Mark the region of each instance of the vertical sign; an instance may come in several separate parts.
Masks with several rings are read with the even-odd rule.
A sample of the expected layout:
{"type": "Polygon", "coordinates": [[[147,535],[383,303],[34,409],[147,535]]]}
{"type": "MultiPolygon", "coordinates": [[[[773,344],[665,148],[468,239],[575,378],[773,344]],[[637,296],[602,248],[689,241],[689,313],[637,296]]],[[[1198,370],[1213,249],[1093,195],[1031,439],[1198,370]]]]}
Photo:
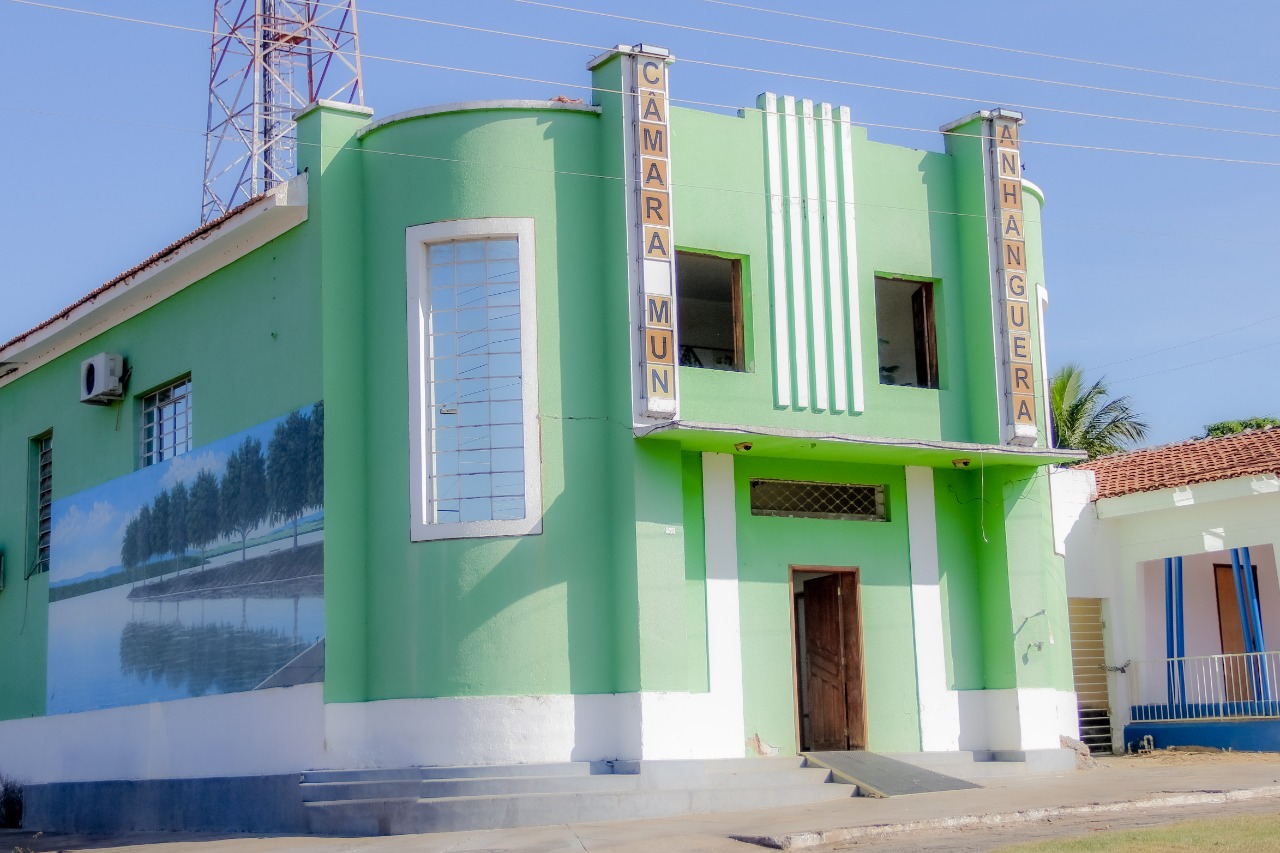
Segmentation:
{"type": "Polygon", "coordinates": [[[1033,445],[1037,436],[1037,419],[1034,389],[1026,246],[1024,229],[1019,134],[1021,114],[997,109],[991,116],[991,179],[994,185],[993,215],[995,227],[993,245],[995,250],[1003,344],[1001,362],[1007,405],[1004,418],[1007,444],[1033,445]]]}
{"type": "Polygon", "coordinates": [[[632,207],[630,219],[634,232],[629,243],[638,300],[637,346],[632,350],[638,354],[637,415],[645,419],[669,420],[678,416],[677,375],[676,310],[672,205],[668,81],[669,54],[663,50],[640,45],[627,56],[628,97],[624,97],[626,125],[630,152],[628,202],[632,207]]]}

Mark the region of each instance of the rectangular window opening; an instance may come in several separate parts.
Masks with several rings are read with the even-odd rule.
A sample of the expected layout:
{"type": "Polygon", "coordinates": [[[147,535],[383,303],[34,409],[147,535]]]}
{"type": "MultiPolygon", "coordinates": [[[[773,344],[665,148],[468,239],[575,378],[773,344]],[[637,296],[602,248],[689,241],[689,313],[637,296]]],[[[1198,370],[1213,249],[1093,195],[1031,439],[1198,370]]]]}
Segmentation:
{"type": "Polygon", "coordinates": [[[52,492],[52,432],[33,439],[31,445],[31,491],[30,505],[32,556],[26,576],[49,571],[50,557],[52,492]]]}
{"type": "Polygon", "coordinates": [[[887,516],[883,485],[865,485],[762,479],[751,479],[750,484],[751,515],[764,516],[869,521],[888,521],[887,516]]]}
{"type": "Polygon", "coordinates": [[[143,468],[174,457],[191,449],[192,443],[192,385],[190,377],[185,377],[142,397],[141,402],[140,447],[140,463],[143,468]]]}
{"type": "Polygon", "coordinates": [[[877,277],[875,281],[876,293],[876,311],[880,384],[926,388],[939,388],[939,380],[933,291],[934,283],[877,277]]]}
{"type": "Polygon", "coordinates": [[[744,327],[741,286],[741,260],[678,250],[677,256],[677,336],[681,366],[733,371],[745,371],[744,344],[744,327]]]}

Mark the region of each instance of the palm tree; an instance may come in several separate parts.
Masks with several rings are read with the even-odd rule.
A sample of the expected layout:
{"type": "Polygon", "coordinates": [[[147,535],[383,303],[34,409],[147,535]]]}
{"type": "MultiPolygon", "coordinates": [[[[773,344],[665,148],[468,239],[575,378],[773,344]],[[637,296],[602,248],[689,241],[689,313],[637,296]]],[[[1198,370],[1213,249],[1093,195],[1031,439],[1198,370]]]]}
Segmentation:
{"type": "Polygon", "coordinates": [[[1065,364],[1052,376],[1050,386],[1052,425],[1056,447],[1086,451],[1091,459],[1121,451],[1145,438],[1149,425],[1134,411],[1128,395],[1111,399],[1102,379],[1086,387],[1083,368],[1075,364],[1065,364]]]}

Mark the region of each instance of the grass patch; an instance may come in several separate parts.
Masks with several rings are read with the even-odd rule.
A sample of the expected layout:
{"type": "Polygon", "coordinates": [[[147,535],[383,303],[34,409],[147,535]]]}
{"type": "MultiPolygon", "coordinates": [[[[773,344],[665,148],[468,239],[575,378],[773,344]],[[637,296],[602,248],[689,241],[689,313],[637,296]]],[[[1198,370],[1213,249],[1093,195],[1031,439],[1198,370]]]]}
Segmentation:
{"type": "Polygon", "coordinates": [[[1274,851],[1280,846],[1280,815],[1248,815],[1239,817],[1179,822],[1145,829],[1093,832],[1086,836],[1013,845],[999,848],[1002,853],[1084,853],[1094,851],[1106,851],[1110,853],[1176,853],[1211,850],[1221,853],[1260,853],[1274,851]]]}
{"type": "Polygon", "coordinates": [[[103,590],[151,579],[166,574],[200,565],[201,561],[197,555],[181,555],[148,563],[107,576],[50,588],[49,599],[51,603],[103,590]]]}
{"type": "MultiPolygon", "coordinates": [[[[323,588],[323,542],[315,542],[293,548],[166,578],[133,588],[128,597],[132,601],[198,598],[240,598],[251,594],[250,590],[258,590],[260,595],[273,586],[288,589],[288,595],[321,595],[323,588]]],[[[269,595],[265,597],[289,597],[269,595]]]]}

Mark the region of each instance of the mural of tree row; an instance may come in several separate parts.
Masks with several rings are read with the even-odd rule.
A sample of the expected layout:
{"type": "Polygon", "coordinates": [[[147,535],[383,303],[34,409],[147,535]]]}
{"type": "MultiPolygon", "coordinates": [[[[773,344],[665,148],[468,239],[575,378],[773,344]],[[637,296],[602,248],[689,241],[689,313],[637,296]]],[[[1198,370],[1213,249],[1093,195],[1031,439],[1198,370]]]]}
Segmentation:
{"type": "Polygon", "coordinates": [[[298,545],[298,521],[305,513],[323,507],[323,401],[304,414],[295,411],[277,425],[264,455],[260,440],[249,436],[229,457],[221,479],[208,470],[201,470],[189,488],[184,482],[160,493],[127,524],[121,548],[121,563],[130,570],[157,557],[184,555],[189,548],[202,550],[222,537],[239,536],[243,561],[246,556],[248,534],[265,522],[293,524],[293,547],[298,545]]]}

